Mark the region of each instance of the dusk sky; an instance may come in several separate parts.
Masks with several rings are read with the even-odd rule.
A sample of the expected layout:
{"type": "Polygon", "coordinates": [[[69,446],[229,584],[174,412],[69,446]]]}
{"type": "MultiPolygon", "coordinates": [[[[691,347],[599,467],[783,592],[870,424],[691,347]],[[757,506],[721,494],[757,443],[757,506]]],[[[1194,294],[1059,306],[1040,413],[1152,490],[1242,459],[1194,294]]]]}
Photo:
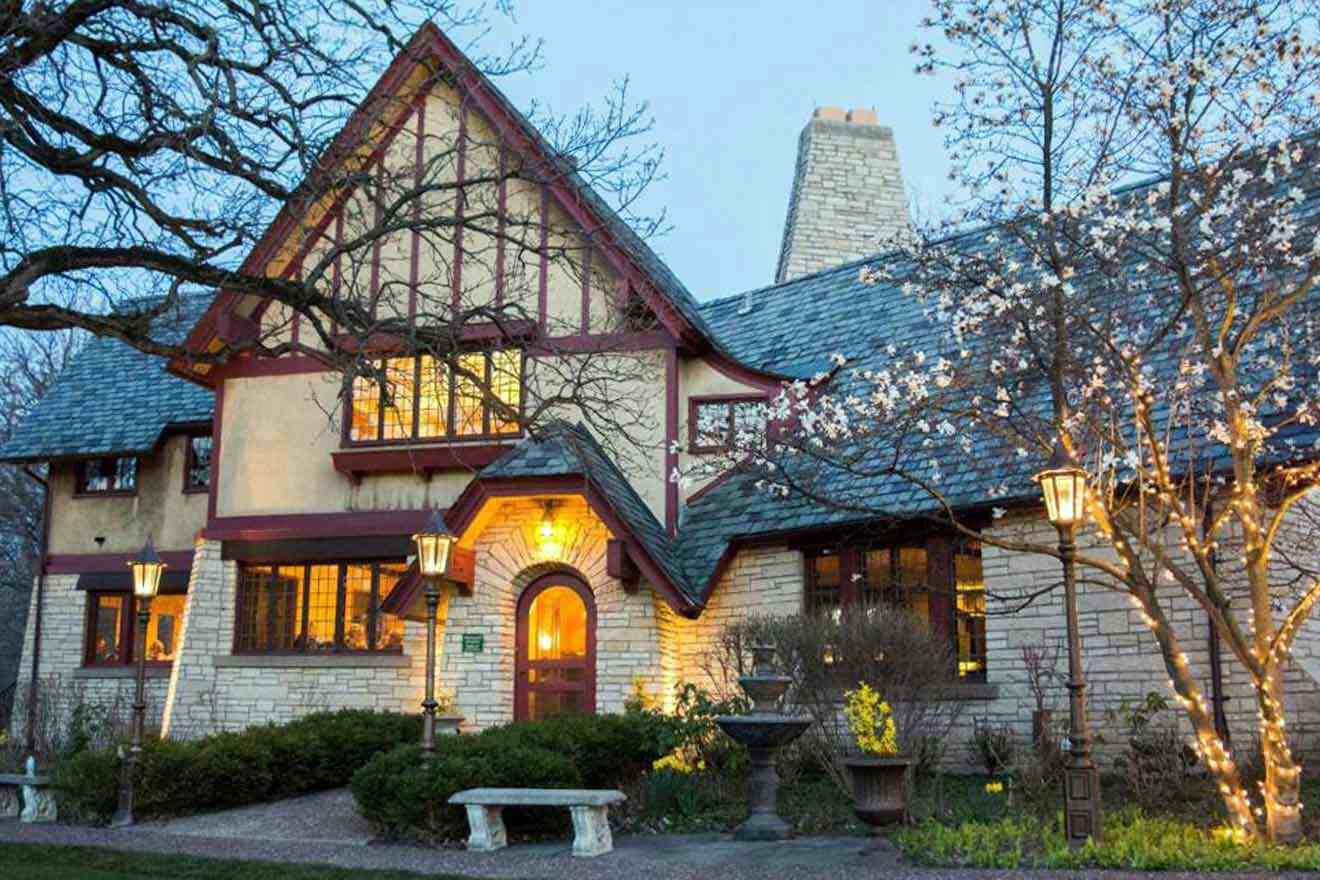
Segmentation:
{"type": "Polygon", "coordinates": [[[674,231],[651,243],[701,301],[772,283],[793,173],[798,135],[816,105],[875,108],[881,124],[894,128],[910,199],[934,209],[949,190],[948,165],[939,132],[930,125],[931,101],[949,94],[943,81],[915,75],[908,46],[921,35],[916,25],[927,9],[927,0],[766,0],[714,0],[705,3],[686,0],[524,0],[517,8],[516,30],[545,39],[543,68],[536,73],[500,79],[500,86],[522,107],[534,97],[562,113],[606,95],[614,79],[629,75],[634,97],[649,100],[656,121],[653,137],[664,149],[667,176],[649,193],[650,205],[666,207],[674,231]]]}

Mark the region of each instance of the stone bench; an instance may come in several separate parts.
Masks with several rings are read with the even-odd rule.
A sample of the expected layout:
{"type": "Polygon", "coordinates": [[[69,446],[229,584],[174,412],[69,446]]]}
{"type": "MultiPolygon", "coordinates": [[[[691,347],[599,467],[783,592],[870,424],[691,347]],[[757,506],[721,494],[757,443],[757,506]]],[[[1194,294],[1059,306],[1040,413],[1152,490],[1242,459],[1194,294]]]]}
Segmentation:
{"type": "Polygon", "coordinates": [[[0,774],[0,818],[20,817],[23,823],[51,822],[56,820],[56,802],[53,794],[49,789],[50,777],[35,773],[35,765],[29,760],[26,774],[0,774]],[[22,806],[20,814],[20,788],[22,793],[22,806]]]}
{"type": "Polygon", "coordinates": [[[467,846],[470,851],[489,852],[507,847],[507,836],[502,817],[502,808],[510,806],[532,806],[567,807],[570,811],[575,832],[573,855],[583,857],[597,856],[613,851],[612,838],[607,816],[607,806],[627,800],[623,793],[615,790],[529,789],[507,788],[479,788],[462,791],[452,796],[449,803],[466,807],[470,830],[467,846]]]}

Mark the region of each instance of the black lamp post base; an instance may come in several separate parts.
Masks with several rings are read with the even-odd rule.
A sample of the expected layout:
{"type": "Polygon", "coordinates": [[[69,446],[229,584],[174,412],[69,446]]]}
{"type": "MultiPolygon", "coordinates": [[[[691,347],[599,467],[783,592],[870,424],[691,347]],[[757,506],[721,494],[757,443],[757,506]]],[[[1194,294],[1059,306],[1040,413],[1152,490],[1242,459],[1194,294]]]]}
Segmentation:
{"type": "Polygon", "coordinates": [[[1101,811],[1098,769],[1093,766],[1070,766],[1065,771],[1064,783],[1065,793],[1065,835],[1070,847],[1076,848],[1084,845],[1088,839],[1100,840],[1101,811]]]}

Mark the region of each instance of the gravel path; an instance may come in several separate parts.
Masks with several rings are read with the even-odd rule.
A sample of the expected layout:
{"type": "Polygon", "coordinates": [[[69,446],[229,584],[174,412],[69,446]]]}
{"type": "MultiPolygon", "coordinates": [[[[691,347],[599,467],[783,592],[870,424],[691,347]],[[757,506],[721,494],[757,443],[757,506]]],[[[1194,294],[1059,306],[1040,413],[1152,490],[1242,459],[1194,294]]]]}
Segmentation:
{"type": "Polygon", "coordinates": [[[273,804],[166,822],[145,823],[133,829],[117,830],[56,824],[23,825],[14,820],[0,820],[0,842],[102,846],[116,849],[221,858],[334,865],[347,868],[408,870],[428,874],[454,874],[476,878],[604,880],[806,880],[846,877],[850,880],[874,880],[1015,877],[1053,878],[1104,877],[1116,880],[1187,880],[1204,875],[1163,873],[982,871],[951,869],[921,869],[902,864],[894,851],[860,838],[809,837],[781,843],[761,844],[737,843],[722,835],[625,836],[616,839],[616,852],[593,859],[572,858],[567,841],[518,845],[491,854],[397,845],[368,845],[365,830],[342,790],[273,804]]]}

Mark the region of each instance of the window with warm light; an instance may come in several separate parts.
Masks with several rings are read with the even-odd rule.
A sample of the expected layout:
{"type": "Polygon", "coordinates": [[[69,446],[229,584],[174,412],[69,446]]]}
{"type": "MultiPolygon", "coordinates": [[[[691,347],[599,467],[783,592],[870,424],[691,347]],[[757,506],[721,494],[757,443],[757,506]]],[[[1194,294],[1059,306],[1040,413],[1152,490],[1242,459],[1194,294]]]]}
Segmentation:
{"type": "Polygon", "coordinates": [[[804,611],[839,616],[852,610],[881,604],[906,609],[929,625],[937,635],[948,638],[955,651],[960,678],[984,681],[986,673],[986,596],[979,545],[974,542],[945,543],[939,540],[933,543],[850,544],[812,549],[805,554],[804,611]],[[931,555],[930,546],[943,547],[943,554],[931,555]],[[936,565],[937,557],[946,560],[936,565]]]}
{"type": "Polygon", "coordinates": [[[402,652],[403,643],[403,620],[380,612],[380,606],[406,572],[406,563],[398,562],[344,562],[261,565],[244,565],[240,569],[237,603],[235,645],[236,653],[277,653],[402,652]]]}
{"type": "Polygon", "coordinates": [[[384,360],[385,387],[375,376],[359,376],[354,380],[349,408],[349,441],[356,443],[431,441],[519,435],[521,428],[514,413],[521,412],[523,381],[523,356],[520,350],[501,350],[490,352],[472,352],[459,356],[457,370],[429,355],[384,360]]]}
{"type": "MultiPolygon", "coordinates": [[[[135,635],[137,600],[131,593],[92,592],[88,594],[87,632],[84,663],[90,666],[128,665],[136,662],[135,635]]],[[[175,659],[186,597],[182,594],[160,594],[151,601],[145,640],[147,663],[170,663],[175,659]]]]}

